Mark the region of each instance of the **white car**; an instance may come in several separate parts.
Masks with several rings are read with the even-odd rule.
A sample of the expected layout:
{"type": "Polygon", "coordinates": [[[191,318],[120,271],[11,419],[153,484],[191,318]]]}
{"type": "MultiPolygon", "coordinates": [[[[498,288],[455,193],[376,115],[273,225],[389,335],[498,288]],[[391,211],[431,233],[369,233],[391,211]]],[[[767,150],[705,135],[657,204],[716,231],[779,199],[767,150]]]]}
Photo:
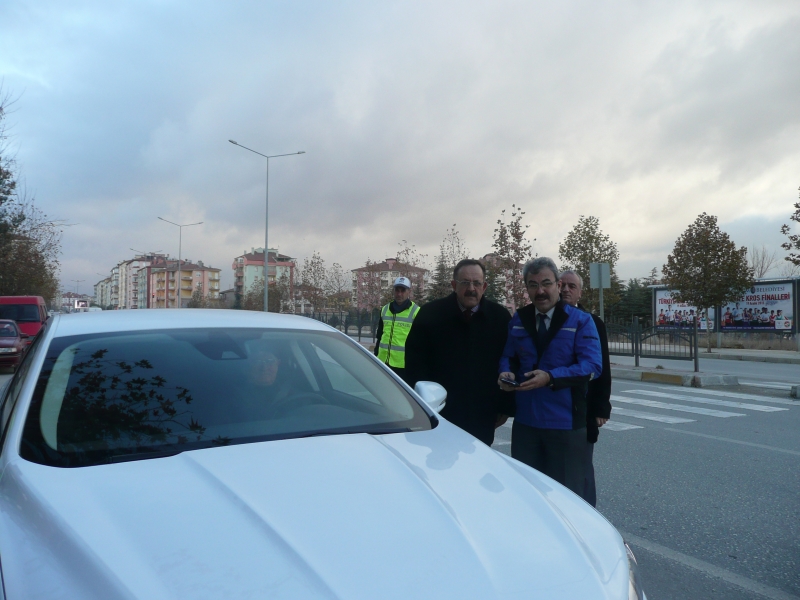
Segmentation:
{"type": "Polygon", "coordinates": [[[632,554],[611,524],[577,496],[540,473],[488,447],[437,415],[446,394],[436,383],[421,382],[414,393],[363,348],[335,330],[308,318],[228,310],[140,310],[57,316],[49,321],[1,397],[0,562],[4,598],[15,599],[62,598],[111,600],[128,598],[379,599],[643,599],[632,554]]]}

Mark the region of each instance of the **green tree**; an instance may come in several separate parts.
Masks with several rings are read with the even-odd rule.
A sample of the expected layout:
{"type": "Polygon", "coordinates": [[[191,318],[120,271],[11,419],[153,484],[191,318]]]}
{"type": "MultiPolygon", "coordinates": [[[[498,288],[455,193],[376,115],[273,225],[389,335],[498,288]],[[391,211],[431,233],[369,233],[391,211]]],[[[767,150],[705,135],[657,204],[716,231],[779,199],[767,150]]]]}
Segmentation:
{"type": "MultiPolygon", "coordinates": [[[[789,241],[782,244],[781,247],[789,253],[785,260],[795,266],[800,266],[800,234],[792,234],[789,224],[784,224],[781,228],[781,233],[787,236],[789,241]]],[[[794,204],[795,212],[790,216],[790,220],[800,223],[800,202],[794,204]]]]}
{"type": "Polygon", "coordinates": [[[496,288],[499,283],[504,292],[502,301],[506,301],[512,304],[512,310],[523,307],[530,302],[522,275],[524,265],[532,256],[532,242],[527,239],[527,231],[529,225],[522,225],[522,218],[526,213],[512,203],[510,218],[506,223],[505,209],[501,211],[501,217],[497,222],[498,227],[494,231],[493,247],[495,251],[495,262],[494,267],[497,271],[492,275],[496,288]]]}
{"type": "MultiPolygon", "coordinates": [[[[716,217],[702,213],[677,240],[674,248],[662,270],[664,281],[673,292],[673,298],[679,302],[685,302],[705,310],[738,300],[754,283],[753,268],[749,265],[746,246],[738,248],[728,235],[719,229],[716,217]]],[[[707,338],[707,350],[710,354],[710,334],[707,338]]]]}
{"type": "Polygon", "coordinates": [[[60,247],[63,222],[51,220],[35,206],[34,200],[18,193],[16,177],[16,163],[8,151],[5,119],[13,100],[0,89],[0,295],[42,295],[52,306],[59,289],[58,279],[60,247]]]}
{"type": "Polygon", "coordinates": [[[302,284],[304,288],[306,299],[311,303],[313,310],[318,311],[325,307],[327,298],[325,289],[327,276],[325,262],[318,252],[314,251],[311,258],[304,258],[304,263],[302,271],[302,284]]]}
{"type": "Polygon", "coordinates": [[[621,282],[617,276],[615,267],[620,255],[616,245],[609,237],[600,230],[598,217],[580,215],[578,222],[559,245],[559,257],[562,262],[562,270],[570,269],[574,270],[584,279],[585,285],[582,302],[587,309],[593,312],[599,308],[599,290],[589,288],[589,264],[594,263],[609,263],[611,274],[611,290],[604,290],[604,301],[610,308],[620,301],[621,282]]]}
{"type": "Polygon", "coordinates": [[[428,302],[448,296],[452,291],[451,280],[452,282],[452,270],[448,263],[443,243],[440,247],[440,252],[437,258],[430,285],[427,291],[426,300],[428,302]]]}

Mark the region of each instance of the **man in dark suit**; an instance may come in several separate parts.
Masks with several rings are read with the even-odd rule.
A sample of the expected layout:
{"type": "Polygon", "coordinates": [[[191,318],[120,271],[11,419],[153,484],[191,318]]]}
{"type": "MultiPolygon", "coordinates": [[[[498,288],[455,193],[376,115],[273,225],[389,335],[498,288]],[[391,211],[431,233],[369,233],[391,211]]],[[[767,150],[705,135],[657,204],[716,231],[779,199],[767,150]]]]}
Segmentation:
{"type": "Polygon", "coordinates": [[[412,387],[418,381],[435,381],[447,390],[447,400],[441,415],[488,445],[492,445],[495,428],[504,422],[513,409],[513,399],[500,392],[496,383],[497,369],[506,339],[510,314],[506,308],[483,297],[486,286],[484,265],[477,260],[466,259],[459,262],[454,269],[452,285],[453,293],[447,297],[429,302],[420,308],[406,342],[406,379],[412,387]]]}
{"type": "Polygon", "coordinates": [[[509,334],[500,364],[499,387],[507,392],[516,391],[516,410],[512,433],[511,456],[546,474],[579,495],[584,495],[584,465],[587,441],[586,422],[587,407],[586,402],[587,384],[602,372],[602,358],[597,330],[590,315],[563,302],[559,296],[561,288],[557,268],[550,258],[540,257],[527,262],[523,269],[523,275],[532,304],[519,309],[509,324],[509,334]],[[509,384],[508,379],[517,382],[516,386],[509,384]]]}
{"type": "MultiPolygon", "coordinates": [[[[609,420],[612,408],[610,402],[611,384],[610,361],[607,334],[603,320],[596,315],[592,314],[592,318],[597,329],[602,353],[602,372],[600,376],[589,382],[587,396],[587,441],[585,467],[586,471],[584,499],[594,507],[597,502],[595,477],[593,465],[593,449],[599,435],[599,429],[609,420]]],[[[572,306],[585,310],[579,303],[582,295],[583,280],[575,271],[567,270],[560,274],[562,300],[572,306]]]]}

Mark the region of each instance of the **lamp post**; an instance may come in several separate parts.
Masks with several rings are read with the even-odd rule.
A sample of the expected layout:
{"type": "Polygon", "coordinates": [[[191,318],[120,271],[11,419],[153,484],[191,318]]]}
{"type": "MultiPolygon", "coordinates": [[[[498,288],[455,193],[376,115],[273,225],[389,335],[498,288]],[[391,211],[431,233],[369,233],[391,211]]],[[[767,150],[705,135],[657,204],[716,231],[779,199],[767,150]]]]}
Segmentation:
{"type": "Polygon", "coordinates": [[[227,140],[233,144],[259,155],[267,159],[266,176],[266,204],[264,261],[264,312],[268,312],[268,252],[269,248],[268,241],[268,226],[269,220],[268,216],[269,198],[269,159],[273,158],[303,154],[306,151],[300,151],[291,153],[274,155],[266,155],[252,149],[244,146],[233,140],[227,140]]]}
{"type": "MultiPolygon", "coordinates": [[[[176,282],[176,307],[180,309],[180,285],[182,237],[182,228],[201,224],[204,222],[200,222],[188,224],[178,224],[160,217],[156,217],[163,221],[176,226],[179,227],[179,251],[176,282]]],[[[169,290],[168,281],[168,262],[165,270],[165,308],[168,308],[168,294],[169,290]]]]}

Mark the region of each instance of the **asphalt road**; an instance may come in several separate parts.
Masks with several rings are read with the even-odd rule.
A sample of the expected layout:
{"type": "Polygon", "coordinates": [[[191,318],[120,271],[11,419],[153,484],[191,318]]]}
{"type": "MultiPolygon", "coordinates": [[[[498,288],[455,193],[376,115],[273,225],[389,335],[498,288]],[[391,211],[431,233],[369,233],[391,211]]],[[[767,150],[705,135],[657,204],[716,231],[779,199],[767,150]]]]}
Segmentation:
{"type": "MultiPolygon", "coordinates": [[[[800,402],[793,403],[785,392],[771,390],[764,395],[756,394],[753,388],[741,388],[733,392],[758,398],[730,398],[731,389],[699,389],[618,381],[613,384],[612,406],[618,411],[602,431],[594,452],[598,494],[598,510],[621,531],[637,556],[649,600],[700,598],[734,600],[758,598],[782,599],[800,598],[800,402]],[[652,419],[689,421],[667,423],[652,419]],[[662,394],[686,396],[672,399],[662,394]]],[[[509,454],[510,426],[499,428],[494,448],[509,454]]]]}

